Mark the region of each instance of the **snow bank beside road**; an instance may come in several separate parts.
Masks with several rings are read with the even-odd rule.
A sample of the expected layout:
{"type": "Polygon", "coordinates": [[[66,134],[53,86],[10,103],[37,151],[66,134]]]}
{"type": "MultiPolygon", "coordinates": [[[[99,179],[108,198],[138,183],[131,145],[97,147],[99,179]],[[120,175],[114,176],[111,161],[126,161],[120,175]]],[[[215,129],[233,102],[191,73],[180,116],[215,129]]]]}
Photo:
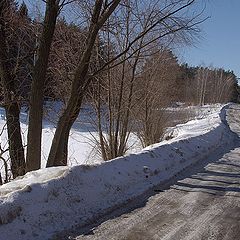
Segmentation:
{"type": "Polygon", "coordinates": [[[171,129],[173,138],[151,146],[136,154],[131,154],[125,157],[121,157],[105,163],[97,165],[84,165],[71,168],[61,167],[54,169],[44,169],[34,172],[29,173],[23,178],[0,187],[0,227],[0,239],[47,239],[54,235],[54,233],[67,229],[76,224],[84,224],[85,221],[106,211],[110,208],[123,203],[165,180],[167,180],[180,171],[194,163],[203,159],[219,147],[233,144],[235,136],[229,129],[225,122],[225,108],[220,111],[219,107],[219,111],[208,115],[205,119],[199,120],[194,120],[171,129]],[[38,181],[40,175],[46,176],[38,181]],[[52,180],[53,172],[57,172],[56,173],[52,180]]]}

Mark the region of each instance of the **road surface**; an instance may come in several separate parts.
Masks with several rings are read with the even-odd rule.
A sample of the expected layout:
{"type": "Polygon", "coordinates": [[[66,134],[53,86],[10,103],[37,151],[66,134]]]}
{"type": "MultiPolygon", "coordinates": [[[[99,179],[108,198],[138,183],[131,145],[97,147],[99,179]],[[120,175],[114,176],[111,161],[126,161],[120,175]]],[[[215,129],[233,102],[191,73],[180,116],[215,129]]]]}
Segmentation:
{"type": "MultiPolygon", "coordinates": [[[[143,207],[121,214],[117,217],[111,216],[101,221],[93,226],[89,226],[81,231],[70,234],[68,239],[87,240],[172,240],[236,240],[240,240],[240,145],[238,140],[235,147],[230,150],[224,150],[225,154],[221,154],[215,159],[211,160],[204,166],[195,166],[195,173],[190,175],[170,186],[165,190],[158,193],[151,197],[145,202],[143,207]]],[[[228,111],[228,123],[233,131],[240,135],[240,107],[234,104],[228,111]]]]}

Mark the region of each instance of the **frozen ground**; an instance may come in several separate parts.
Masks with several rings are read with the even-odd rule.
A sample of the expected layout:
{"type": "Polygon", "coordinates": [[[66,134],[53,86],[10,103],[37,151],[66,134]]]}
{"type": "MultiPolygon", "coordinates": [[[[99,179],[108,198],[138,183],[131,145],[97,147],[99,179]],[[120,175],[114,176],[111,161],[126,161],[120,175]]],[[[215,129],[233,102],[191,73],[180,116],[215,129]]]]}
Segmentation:
{"type": "Polygon", "coordinates": [[[83,165],[72,167],[60,167],[40,170],[28,173],[23,177],[0,187],[0,240],[25,239],[48,239],[58,232],[68,229],[75,225],[84,224],[90,219],[95,218],[117,206],[126,203],[131,199],[141,194],[150,188],[168,179],[193,164],[204,159],[210,154],[219,149],[233,146],[236,136],[229,128],[226,122],[225,116],[226,112],[225,108],[219,106],[214,108],[208,108],[207,113],[203,119],[192,120],[186,124],[175,127],[168,133],[172,138],[144,149],[141,152],[118,158],[111,161],[99,164],[87,165],[83,165]]]}

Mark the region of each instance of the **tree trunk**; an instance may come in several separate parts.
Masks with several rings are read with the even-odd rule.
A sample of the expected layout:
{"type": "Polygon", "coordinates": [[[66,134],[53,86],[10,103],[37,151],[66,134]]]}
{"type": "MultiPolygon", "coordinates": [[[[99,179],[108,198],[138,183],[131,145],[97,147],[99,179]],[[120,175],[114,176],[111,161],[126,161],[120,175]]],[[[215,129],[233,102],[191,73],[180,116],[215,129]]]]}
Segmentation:
{"type": "Polygon", "coordinates": [[[6,113],[7,128],[9,145],[9,151],[11,162],[11,167],[12,173],[14,178],[20,175],[25,174],[25,164],[24,151],[22,141],[20,123],[19,119],[20,109],[18,99],[16,95],[15,80],[11,73],[11,68],[10,68],[8,56],[6,50],[7,48],[5,30],[5,23],[3,15],[4,9],[3,2],[0,5],[0,64],[0,75],[1,81],[4,97],[4,106],[6,113]]]}
{"type": "Polygon", "coordinates": [[[25,163],[24,152],[21,135],[21,131],[19,117],[20,111],[19,107],[17,103],[12,103],[14,104],[11,104],[5,108],[6,112],[7,126],[8,135],[9,143],[9,152],[11,160],[11,168],[14,179],[18,176],[24,175],[25,173],[25,163]]]}
{"type": "Polygon", "coordinates": [[[38,54],[38,58],[35,65],[33,73],[33,79],[31,89],[30,103],[29,116],[29,120],[27,150],[27,156],[26,161],[27,167],[27,171],[30,171],[39,169],[41,165],[41,155],[42,121],[43,110],[44,92],[44,88],[47,69],[51,45],[53,38],[57,18],[59,9],[58,1],[54,0],[48,0],[47,3],[42,35],[41,36],[39,49],[38,54]]]}
{"type": "Polygon", "coordinates": [[[99,142],[101,150],[102,157],[105,162],[107,160],[107,156],[106,151],[107,146],[105,146],[103,132],[101,120],[101,89],[100,78],[98,81],[98,85],[97,102],[96,110],[97,112],[97,120],[99,136],[99,142]]]}
{"type": "Polygon", "coordinates": [[[50,151],[47,163],[47,167],[66,165],[67,165],[68,143],[69,136],[70,130],[73,124],[77,118],[80,111],[81,106],[82,102],[82,96],[77,95],[73,95],[70,99],[66,109],[60,118],[55,132],[50,151]]]}
{"type": "MultiPolygon", "coordinates": [[[[120,141],[119,145],[118,156],[122,156],[125,154],[125,150],[127,146],[127,144],[129,133],[128,135],[129,121],[130,111],[132,107],[133,90],[136,73],[137,66],[139,59],[141,50],[140,52],[140,49],[137,53],[132,69],[132,74],[130,82],[130,89],[127,101],[127,106],[125,115],[123,120],[122,129],[120,137],[120,141]]],[[[141,48],[142,40],[144,39],[142,39],[140,45],[141,48]]]]}
{"type": "Polygon", "coordinates": [[[108,9],[104,11],[101,16],[103,0],[96,0],[92,16],[88,34],[86,43],[86,47],[74,76],[70,97],[65,110],[59,120],[54,137],[48,158],[47,167],[63,165],[66,165],[67,161],[67,153],[69,133],[72,126],[78,115],[80,111],[81,106],[83,97],[88,86],[90,82],[90,80],[87,75],[88,73],[89,65],[93,49],[99,30],[103,25],[114,10],[119,4],[120,0],[115,0],[110,3],[108,9]]]}
{"type": "Polygon", "coordinates": [[[60,118],[55,132],[50,151],[47,163],[47,167],[63,165],[67,165],[67,155],[69,132],[80,111],[83,96],[85,88],[89,83],[87,79],[87,75],[91,56],[94,45],[99,29],[97,25],[98,19],[101,11],[102,1],[96,1],[96,3],[87,39],[86,48],[78,67],[75,73],[71,91],[70,97],[65,110],[60,118]]]}

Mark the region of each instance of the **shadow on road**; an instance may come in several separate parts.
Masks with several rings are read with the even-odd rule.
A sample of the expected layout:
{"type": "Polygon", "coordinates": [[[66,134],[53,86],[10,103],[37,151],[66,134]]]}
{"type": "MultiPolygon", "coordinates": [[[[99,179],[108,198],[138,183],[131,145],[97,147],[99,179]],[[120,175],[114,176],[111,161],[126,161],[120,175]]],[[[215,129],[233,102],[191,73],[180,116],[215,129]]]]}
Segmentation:
{"type": "Polygon", "coordinates": [[[239,154],[234,154],[240,150],[235,149],[226,154],[219,160],[207,166],[201,171],[194,175],[193,175],[182,181],[178,181],[172,188],[174,189],[191,192],[201,192],[218,195],[225,195],[226,193],[231,196],[240,197],[240,190],[240,167],[239,154]]]}

